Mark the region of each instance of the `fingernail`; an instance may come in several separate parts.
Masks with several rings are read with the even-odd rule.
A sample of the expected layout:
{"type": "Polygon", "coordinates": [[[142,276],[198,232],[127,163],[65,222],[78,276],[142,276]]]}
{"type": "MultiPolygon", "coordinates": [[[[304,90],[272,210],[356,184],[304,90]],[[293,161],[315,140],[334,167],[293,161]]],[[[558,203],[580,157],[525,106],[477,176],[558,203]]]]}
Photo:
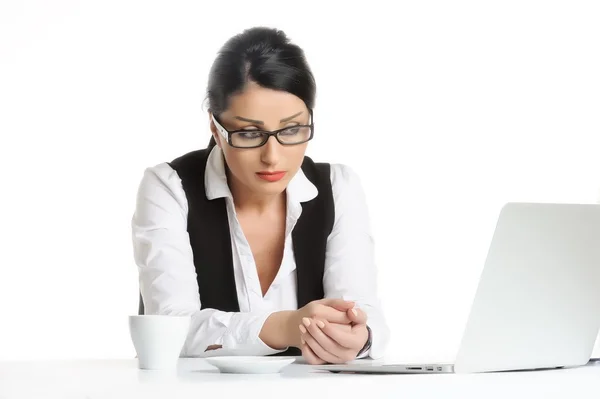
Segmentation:
{"type": "Polygon", "coordinates": [[[307,327],[309,327],[311,323],[309,319],[305,317],[302,320],[304,325],[307,327]]]}
{"type": "Polygon", "coordinates": [[[307,332],[306,328],[302,325],[299,325],[299,328],[302,333],[302,334],[306,334],[307,332]]]}
{"type": "Polygon", "coordinates": [[[324,328],[325,326],[324,322],[320,320],[316,321],[317,326],[320,328],[324,328]]]}
{"type": "Polygon", "coordinates": [[[354,309],[351,309],[352,313],[356,316],[357,316],[357,312],[356,309],[352,308],[354,309]]]}
{"type": "Polygon", "coordinates": [[[302,337],[301,340],[301,344],[304,345],[305,345],[306,342],[305,341],[302,337]]]}

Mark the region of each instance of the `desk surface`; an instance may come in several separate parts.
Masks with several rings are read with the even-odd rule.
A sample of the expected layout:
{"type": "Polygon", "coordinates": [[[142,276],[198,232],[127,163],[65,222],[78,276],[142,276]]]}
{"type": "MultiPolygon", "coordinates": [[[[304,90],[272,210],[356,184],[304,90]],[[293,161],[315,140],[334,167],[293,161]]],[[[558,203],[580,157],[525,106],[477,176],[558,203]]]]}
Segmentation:
{"type": "Polygon", "coordinates": [[[295,363],[285,368],[281,374],[267,375],[244,375],[222,374],[215,368],[201,359],[180,359],[177,370],[169,372],[148,371],[138,370],[136,359],[120,360],[93,360],[21,362],[0,362],[0,399],[19,398],[161,398],[188,398],[203,399],[221,394],[223,398],[236,397],[244,398],[256,395],[261,398],[276,397],[283,399],[299,397],[310,399],[334,397],[382,398],[386,397],[403,398],[553,398],[600,397],[600,363],[592,363],[584,367],[571,369],[463,375],[366,375],[334,374],[315,370],[306,364],[295,363]]]}

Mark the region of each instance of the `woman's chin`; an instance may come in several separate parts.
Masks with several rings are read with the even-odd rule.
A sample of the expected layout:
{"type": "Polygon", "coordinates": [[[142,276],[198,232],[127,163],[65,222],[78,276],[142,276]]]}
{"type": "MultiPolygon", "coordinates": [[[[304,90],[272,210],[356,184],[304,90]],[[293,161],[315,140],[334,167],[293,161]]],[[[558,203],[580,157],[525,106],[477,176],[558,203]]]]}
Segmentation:
{"type": "Polygon", "coordinates": [[[277,181],[267,181],[257,178],[257,179],[252,186],[253,186],[257,193],[261,193],[266,195],[270,195],[282,193],[286,188],[288,183],[288,179],[284,179],[277,181]]]}

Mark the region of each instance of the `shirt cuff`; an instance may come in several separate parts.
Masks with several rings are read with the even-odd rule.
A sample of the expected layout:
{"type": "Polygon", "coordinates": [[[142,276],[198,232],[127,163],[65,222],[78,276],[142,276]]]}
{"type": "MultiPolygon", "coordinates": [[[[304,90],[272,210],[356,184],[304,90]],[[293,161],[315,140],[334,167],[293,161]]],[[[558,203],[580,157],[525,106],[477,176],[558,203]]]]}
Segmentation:
{"type": "Polygon", "coordinates": [[[270,347],[261,340],[259,336],[267,318],[273,313],[271,312],[245,312],[241,313],[236,313],[232,315],[228,328],[222,338],[222,343],[223,349],[232,351],[239,355],[250,354],[256,356],[264,356],[271,355],[283,352],[288,349],[274,349],[270,347]]]}
{"type": "Polygon", "coordinates": [[[369,356],[372,344],[372,332],[371,328],[367,325],[366,327],[368,332],[368,337],[366,342],[364,346],[357,355],[355,359],[361,359],[365,358],[369,356]]]}

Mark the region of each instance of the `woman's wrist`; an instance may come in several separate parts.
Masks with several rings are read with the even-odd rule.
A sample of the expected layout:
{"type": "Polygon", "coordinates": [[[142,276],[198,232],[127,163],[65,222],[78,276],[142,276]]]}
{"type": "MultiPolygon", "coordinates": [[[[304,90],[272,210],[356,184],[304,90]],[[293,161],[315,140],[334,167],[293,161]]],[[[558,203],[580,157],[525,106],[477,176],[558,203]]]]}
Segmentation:
{"type": "Polygon", "coordinates": [[[285,326],[285,334],[287,337],[289,347],[294,347],[299,348],[301,347],[299,326],[302,321],[302,317],[299,310],[294,310],[296,311],[291,311],[287,314],[287,318],[285,326]]]}
{"type": "MultiPolygon", "coordinates": [[[[296,311],[279,311],[271,314],[266,320],[260,333],[260,339],[267,345],[273,349],[278,350],[282,350],[292,346],[296,346],[296,340],[299,344],[299,334],[294,334],[294,326],[296,317],[295,315],[296,311]]],[[[297,325],[295,327],[297,331],[297,325]]]]}

